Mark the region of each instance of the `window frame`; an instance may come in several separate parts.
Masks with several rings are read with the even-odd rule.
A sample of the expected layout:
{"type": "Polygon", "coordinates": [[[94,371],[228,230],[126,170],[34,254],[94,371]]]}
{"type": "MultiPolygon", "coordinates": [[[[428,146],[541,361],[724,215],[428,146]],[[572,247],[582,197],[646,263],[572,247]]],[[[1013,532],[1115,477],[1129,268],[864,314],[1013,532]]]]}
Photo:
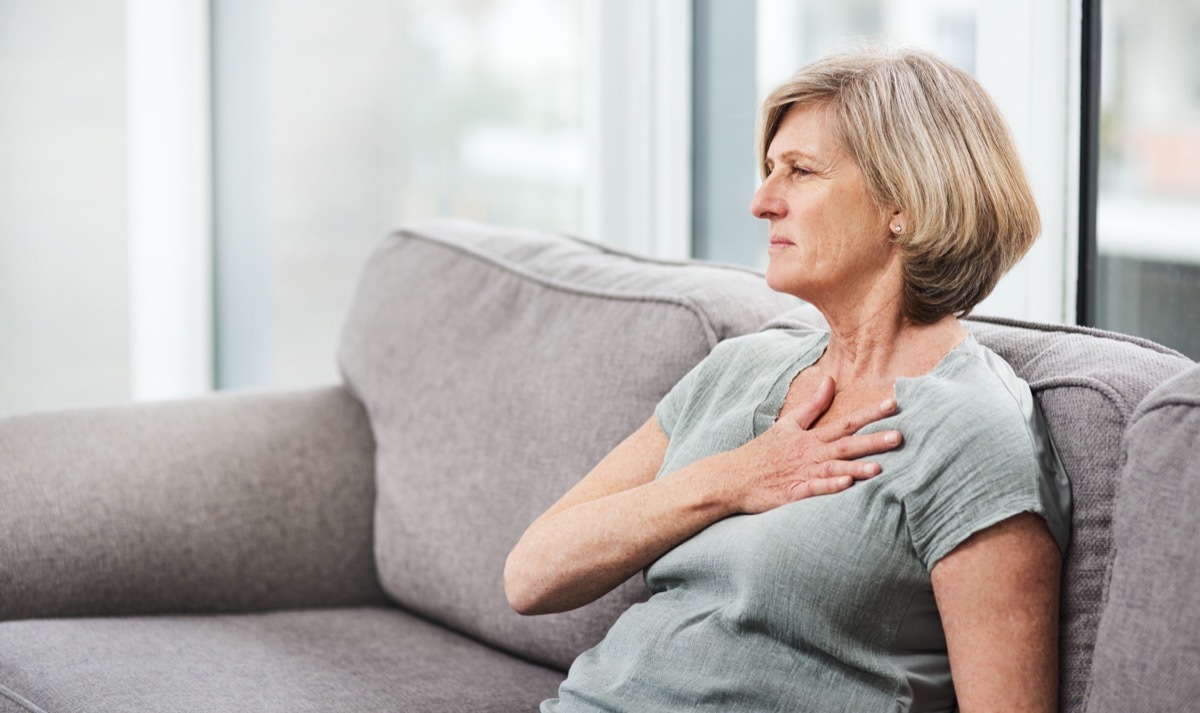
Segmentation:
{"type": "Polygon", "coordinates": [[[692,0],[607,0],[585,4],[585,122],[590,152],[584,211],[584,236],[623,249],[665,259],[686,259],[692,255],[692,56],[692,0]]]}
{"type": "Polygon", "coordinates": [[[1076,54],[1080,64],[1078,80],[1080,101],[1079,106],[1078,207],[1077,262],[1075,305],[1075,323],[1084,326],[1096,326],[1096,274],[1098,259],[1098,202],[1102,49],[1101,0],[1080,0],[1078,5],[1079,49],[1076,54]]]}
{"type": "Polygon", "coordinates": [[[136,400],[186,397],[211,391],[213,384],[212,166],[209,20],[209,0],[126,0],[128,212],[129,267],[130,397],[136,400]]]}

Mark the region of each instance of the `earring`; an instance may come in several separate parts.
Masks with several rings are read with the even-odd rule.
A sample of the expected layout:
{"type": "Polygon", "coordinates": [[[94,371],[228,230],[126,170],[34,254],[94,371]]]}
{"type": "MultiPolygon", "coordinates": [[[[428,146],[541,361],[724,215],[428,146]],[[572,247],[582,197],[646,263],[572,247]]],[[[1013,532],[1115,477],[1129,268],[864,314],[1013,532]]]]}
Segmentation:
{"type": "Polygon", "coordinates": [[[896,224],[891,226],[892,232],[898,235],[902,233],[903,229],[903,225],[896,224]]]}

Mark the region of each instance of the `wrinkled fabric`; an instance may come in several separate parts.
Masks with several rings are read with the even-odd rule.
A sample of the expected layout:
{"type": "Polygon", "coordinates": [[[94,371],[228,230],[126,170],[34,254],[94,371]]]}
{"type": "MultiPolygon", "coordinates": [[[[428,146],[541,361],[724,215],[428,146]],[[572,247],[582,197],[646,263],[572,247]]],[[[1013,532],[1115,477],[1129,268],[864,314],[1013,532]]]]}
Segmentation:
{"type": "MultiPolygon", "coordinates": [[[[1042,516],[1062,550],[1068,545],[1070,489],[1027,387],[1000,359],[969,337],[926,376],[896,380],[899,413],[863,428],[863,433],[896,428],[906,436],[902,448],[870,458],[882,464],[882,474],[838,494],[806,499],[757,515],[731,517],[711,525],[649,566],[644,577],[653,597],[622,615],[602,643],[576,660],[557,700],[543,703],[543,712],[716,710],[731,711],[949,711],[955,706],[946,645],[930,582],[933,565],[972,534],[1025,511],[1042,516]]],[[[772,426],[794,377],[824,353],[827,334],[777,331],[727,341],[671,391],[656,411],[670,441],[660,478],[697,460],[738,447],[772,426]]]]}

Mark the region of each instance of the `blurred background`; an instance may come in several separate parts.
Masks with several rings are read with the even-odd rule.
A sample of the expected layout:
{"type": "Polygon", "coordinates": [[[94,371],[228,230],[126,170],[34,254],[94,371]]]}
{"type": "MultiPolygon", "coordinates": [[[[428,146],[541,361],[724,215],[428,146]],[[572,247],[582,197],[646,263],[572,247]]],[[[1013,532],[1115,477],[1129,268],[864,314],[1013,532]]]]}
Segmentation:
{"type": "Polygon", "coordinates": [[[765,264],[765,230],[746,210],[757,181],[753,151],[756,103],[801,64],[863,38],[928,47],[978,76],[1003,108],[1033,181],[1045,223],[1040,244],[976,312],[1052,322],[1089,324],[1143,336],[1200,357],[1200,0],[413,0],[0,0],[0,412],[195,395],[215,389],[297,388],[336,381],[336,336],[359,270],[379,237],[404,224],[447,216],[563,232],[664,258],[699,257],[760,267],[765,264]]]}

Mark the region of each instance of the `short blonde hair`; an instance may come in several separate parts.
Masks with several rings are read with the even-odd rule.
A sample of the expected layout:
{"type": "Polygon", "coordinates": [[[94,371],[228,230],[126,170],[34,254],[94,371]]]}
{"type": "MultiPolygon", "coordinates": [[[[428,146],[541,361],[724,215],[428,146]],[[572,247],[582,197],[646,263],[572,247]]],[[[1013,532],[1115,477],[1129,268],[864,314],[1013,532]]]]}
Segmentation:
{"type": "Polygon", "coordinates": [[[913,49],[889,50],[869,49],[831,55],[806,66],[767,96],[759,117],[757,155],[765,178],[767,150],[784,117],[793,107],[826,106],[838,140],[860,166],[870,194],[882,206],[900,208],[907,216],[902,234],[892,237],[901,248],[905,277],[904,314],[917,323],[932,323],[947,315],[965,315],[991,292],[1001,276],[1026,253],[1041,230],[1038,210],[1010,134],[999,110],[976,79],[929,52],[913,49]]]}

